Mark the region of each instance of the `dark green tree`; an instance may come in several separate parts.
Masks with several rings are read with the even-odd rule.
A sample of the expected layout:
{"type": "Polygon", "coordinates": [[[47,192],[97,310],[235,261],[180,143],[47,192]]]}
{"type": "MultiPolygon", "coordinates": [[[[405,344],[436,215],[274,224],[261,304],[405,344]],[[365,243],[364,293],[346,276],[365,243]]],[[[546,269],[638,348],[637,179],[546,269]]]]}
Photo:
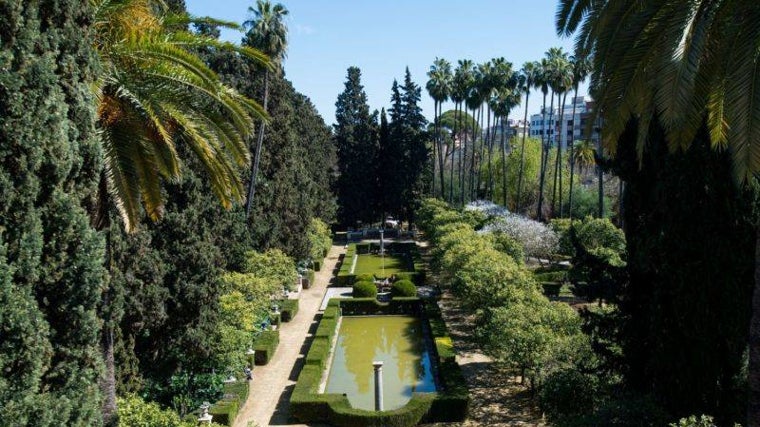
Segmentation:
{"type": "Polygon", "coordinates": [[[93,23],[90,2],[41,0],[36,2],[0,2],[0,152],[0,301],[0,418],[13,425],[46,426],[88,426],[101,424],[98,380],[102,371],[97,310],[106,281],[103,264],[104,240],[90,225],[87,210],[92,209],[103,157],[94,127],[95,115],[91,86],[97,74],[89,27],[93,23]]]}
{"type": "Polygon", "coordinates": [[[357,221],[370,221],[376,218],[374,206],[378,204],[371,198],[376,187],[375,169],[378,147],[378,139],[377,118],[370,113],[366,94],[361,83],[361,73],[358,67],[349,67],[347,73],[347,79],[344,90],[338,97],[336,104],[336,123],[334,127],[334,136],[338,157],[339,175],[337,181],[337,191],[339,206],[338,219],[341,224],[354,227],[357,221]]]}

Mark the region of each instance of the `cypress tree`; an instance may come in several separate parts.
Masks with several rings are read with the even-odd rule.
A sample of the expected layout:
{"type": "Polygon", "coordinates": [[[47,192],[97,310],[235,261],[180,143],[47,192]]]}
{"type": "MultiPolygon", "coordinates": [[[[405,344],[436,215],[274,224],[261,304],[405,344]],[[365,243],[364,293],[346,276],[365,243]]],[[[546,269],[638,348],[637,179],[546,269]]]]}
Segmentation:
{"type": "Polygon", "coordinates": [[[370,221],[376,218],[373,207],[378,203],[371,199],[375,188],[375,173],[378,137],[377,114],[370,114],[367,98],[360,81],[361,73],[358,67],[350,67],[347,72],[347,79],[344,90],[338,97],[336,104],[336,123],[334,127],[334,136],[338,154],[339,176],[337,182],[338,197],[340,209],[338,215],[339,220],[343,225],[354,226],[357,221],[370,221]]]}
{"type": "Polygon", "coordinates": [[[100,424],[100,396],[97,385],[102,366],[98,343],[100,328],[97,311],[106,278],[103,262],[104,239],[90,227],[86,208],[92,206],[101,167],[101,153],[94,129],[94,102],[90,88],[96,69],[88,29],[92,19],[89,2],[67,0],[23,2],[2,0],[0,4],[0,116],[0,220],[0,343],[0,418],[16,425],[53,426],[88,426],[100,424]]]}

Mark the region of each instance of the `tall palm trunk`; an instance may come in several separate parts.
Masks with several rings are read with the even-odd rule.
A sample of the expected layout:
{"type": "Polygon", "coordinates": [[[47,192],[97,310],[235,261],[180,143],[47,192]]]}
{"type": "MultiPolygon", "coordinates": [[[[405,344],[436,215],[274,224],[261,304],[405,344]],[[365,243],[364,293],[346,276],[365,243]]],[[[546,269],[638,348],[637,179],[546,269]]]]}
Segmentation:
{"type": "MultiPolygon", "coordinates": [[[[457,137],[459,114],[458,108],[460,104],[455,102],[454,117],[455,115],[453,130],[450,171],[449,202],[453,204],[454,200],[454,171],[455,167],[454,162],[455,158],[457,137]]],[[[459,152],[461,157],[461,145],[459,152]]]]}
{"type": "Polygon", "coordinates": [[[477,131],[476,127],[478,127],[480,122],[482,107],[477,109],[473,109],[473,125],[472,146],[470,162],[469,177],[469,194],[470,200],[473,200],[474,186],[475,183],[474,178],[474,174],[476,158],[477,148],[477,131]]]}
{"type": "Polygon", "coordinates": [[[433,102],[433,133],[435,134],[433,137],[433,154],[430,159],[430,163],[433,163],[432,173],[431,173],[433,177],[430,181],[430,197],[435,197],[435,170],[436,172],[435,164],[437,156],[441,151],[438,146],[438,101],[434,99],[433,102]]]}
{"type": "MultiPolygon", "coordinates": [[[[460,206],[464,206],[465,193],[466,189],[465,182],[465,175],[466,171],[465,168],[467,160],[467,149],[469,144],[468,141],[469,132],[467,132],[466,127],[463,131],[464,135],[463,147],[459,162],[459,176],[460,198],[460,206]]],[[[463,111],[466,111],[466,104],[463,104],[463,111]]]]}
{"type": "Polygon", "coordinates": [[[748,427],[760,427],[760,222],[756,226],[756,241],[755,254],[754,289],[752,299],[752,313],[750,322],[749,345],[748,382],[749,388],[747,419],[747,423],[748,427]]]}
{"type": "MultiPolygon", "coordinates": [[[[442,114],[442,102],[438,102],[438,110],[436,126],[437,127],[436,134],[438,138],[438,149],[439,171],[440,184],[441,198],[445,200],[445,188],[444,180],[445,170],[444,171],[445,164],[445,160],[447,156],[443,152],[443,139],[441,133],[440,119],[442,114]]],[[[435,181],[435,175],[432,180],[435,181]]]]}
{"type": "Polygon", "coordinates": [[[506,120],[508,124],[508,115],[500,119],[501,131],[501,138],[502,160],[502,184],[503,200],[504,206],[508,208],[508,202],[507,179],[507,153],[506,144],[509,140],[505,134],[504,123],[506,120]]]}
{"type": "Polygon", "coordinates": [[[578,89],[577,84],[574,90],[574,96],[572,100],[573,104],[572,114],[572,118],[573,126],[571,130],[571,138],[569,144],[570,175],[569,191],[568,208],[568,216],[572,219],[573,211],[573,197],[574,175],[575,164],[574,151],[574,131],[576,124],[575,118],[576,108],[576,102],[578,89]]]}
{"type": "MultiPolygon", "coordinates": [[[[486,182],[486,198],[490,200],[492,199],[492,194],[491,189],[493,181],[492,156],[492,147],[493,143],[491,124],[491,113],[490,108],[487,112],[487,142],[486,146],[487,152],[487,164],[488,178],[486,182]]],[[[494,126],[495,128],[496,118],[494,118],[494,126]]]]}
{"type": "MultiPolygon", "coordinates": [[[[518,176],[517,194],[516,207],[515,211],[519,214],[521,206],[522,186],[524,170],[525,154],[525,144],[527,136],[527,131],[523,128],[523,135],[521,144],[520,165],[518,176]]],[[[526,90],[526,98],[524,114],[524,119],[523,126],[526,126],[527,122],[528,109],[529,101],[529,96],[530,90],[526,90]]],[[[530,127],[531,126],[527,126],[529,132],[530,127]]]]}
{"type": "MultiPolygon", "coordinates": [[[[491,131],[489,150],[489,166],[492,161],[493,153],[495,147],[496,141],[496,135],[497,121],[500,121],[502,130],[503,132],[503,118],[499,118],[497,114],[493,112],[493,127],[491,131]]],[[[493,201],[495,194],[494,187],[495,189],[495,180],[493,174],[489,170],[488,194],[489,200],[493,201]]],[[[503,137],[502,142],[503,144],[503,137]]],[[[494,171],[495,173],[495,166],[494,171]]]]}
{"type": "MultiPolygon", "coordinates": [[[[544,106],[543,115],[543,119],[544,123],[542,127],[543,131],[542,140],[542,155],[540,169],[539,191],[539,195],[537,211],[537,220],[543,220],[543,203],[546,172],[548,162],[549,152],[550,151],[548,146],[551,140],[545,137],[547,133],[546,126],[546,111],[544,106]],[[546,143],[544,139],[548,140],[546,143]]],[[[550,99],[550,122],[553,115],[553,110],[554,92],[552,92],[550,99]]]]}
{"type": "MultiPolygon", "coordinates": [[[[555,162],[555,168],[554,181],[551,210],[553,217],[555,214],[555,202],[558,197],[559,204],[560,218],[563,216],[562,199],[562,169],[563,164],[562,159],[563,131],[562,131],[564,115],[564,109],[566,98],[566,92],[561,93],[562,99],[560,110],[558,117],[559,117],[559,136],[557,139],[557,156],[555,162]]],[[[557,97],[559,102],[560,94],[558,94],[557,97]]]]}
{"type": "MultiPolygon", "coordinates": [[[[258,172],[265,129],[265,121],[262,119],[256,145],[255,155],[252,166],[252,174],[249,182],[248,197],[246,203],[246,218],[250,220],[250,215],[253,205],[255,194],[255,189],[258,172]]],[[[265,112],[267,111],[269,84],[269,70],[266,68],[264,76],[264,89],[263,108],[265,112]]]]}

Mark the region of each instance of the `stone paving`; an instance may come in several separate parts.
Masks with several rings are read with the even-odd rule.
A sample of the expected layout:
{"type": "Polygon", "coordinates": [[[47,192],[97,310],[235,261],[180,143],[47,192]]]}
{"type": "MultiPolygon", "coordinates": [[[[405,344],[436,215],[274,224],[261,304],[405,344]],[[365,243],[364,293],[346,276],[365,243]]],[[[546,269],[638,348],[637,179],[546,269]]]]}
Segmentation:
{"type": "Polygon", "coordinates": [[[234,427],[263,426],[274,425],[278,426],[289,425],[289,399],[303,364],[304,358],[321,315],[320,307],[327,288],[332,278],[340,254],[346,252],[343,246],[334,245],[329,252],[320,271],[315,273],[315,280],[311,287],[302,291],[299,303],[299,311],[291,322],[283,323],[280,330],[280,343],[274,356],[268,365],[255,367],[248,398],[245,405],[241,408],[234,427]]]}

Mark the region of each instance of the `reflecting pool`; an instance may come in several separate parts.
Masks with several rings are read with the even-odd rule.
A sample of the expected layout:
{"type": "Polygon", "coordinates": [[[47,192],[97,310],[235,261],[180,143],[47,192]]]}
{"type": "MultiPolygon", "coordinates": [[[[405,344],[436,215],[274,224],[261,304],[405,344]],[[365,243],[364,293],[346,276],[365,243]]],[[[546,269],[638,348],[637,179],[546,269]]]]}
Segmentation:
{"type": "Polygon", "coordinates": [[[424,343],[421,323],[420,319],[409,316],[344,316],[341,322],[325,392],[330,393],[345,393],[354,408],[374,410],[374,375],[372,361],[383,361],[384,410],[399,409],[409,401],[413,392],[435,392],[435,384],[431,366],[430,354],[424,343]]]}

